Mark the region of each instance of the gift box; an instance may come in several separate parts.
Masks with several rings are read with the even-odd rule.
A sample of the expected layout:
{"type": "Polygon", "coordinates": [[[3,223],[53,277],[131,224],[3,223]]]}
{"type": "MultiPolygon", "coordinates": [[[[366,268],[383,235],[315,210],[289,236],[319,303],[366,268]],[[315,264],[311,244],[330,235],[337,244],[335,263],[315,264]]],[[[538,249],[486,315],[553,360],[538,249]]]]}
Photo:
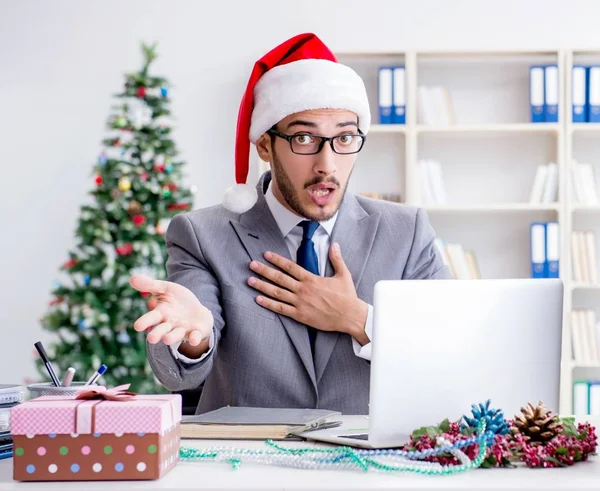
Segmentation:
{"type": "Polygon", "coordinates": [[[13,478],[18,481],[142,480],[159,479],[174,467],[179,460],[181,409],[181,395],[138,395],[125,391],[129,386],[125,385],[110,389],[103,387],[80,391],[74,396],[44,396],[24,402],[11,410],[11,431],[14,443],[13,478]]]}

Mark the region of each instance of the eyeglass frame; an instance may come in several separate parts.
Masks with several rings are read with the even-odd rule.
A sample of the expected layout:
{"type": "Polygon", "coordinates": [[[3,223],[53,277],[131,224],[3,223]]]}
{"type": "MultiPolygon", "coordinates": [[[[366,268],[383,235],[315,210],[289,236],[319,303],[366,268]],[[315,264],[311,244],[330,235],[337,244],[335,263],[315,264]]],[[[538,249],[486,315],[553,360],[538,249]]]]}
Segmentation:
{"type": "Polygon", "coordinates": [[[359,153],[363,148],[367,138],[367,135],[363,134],[359,128],[358,130],[358,134],[350,133],[328,137],[320,135],[314,135],[310,133],[300,133],[289,135],[280,132],[274,128],[267,130],[267,134],[272,134],[288,141],[290,145],[290,150],[297,155],[316,155],[321,152],[326,142],[329,142],[332,151],[338,155],[353,155],[359,153]],[[321,141],[316,152],[308,153],[298,153],[293,150],[292,141],[293,137],[304,135],[320,138],[321,141]],[[333,140],[342,136],[360,136],[362,141],[360,148],[354,152],[342,153],[335,151],[333,140]]]}

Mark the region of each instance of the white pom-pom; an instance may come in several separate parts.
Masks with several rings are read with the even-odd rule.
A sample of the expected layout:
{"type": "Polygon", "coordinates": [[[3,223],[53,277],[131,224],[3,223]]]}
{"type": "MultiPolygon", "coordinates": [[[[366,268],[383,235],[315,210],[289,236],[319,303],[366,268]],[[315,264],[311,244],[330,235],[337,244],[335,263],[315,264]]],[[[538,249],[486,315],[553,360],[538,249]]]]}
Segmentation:
{"type": "Polygon", "coordinates": [[[258,195],[255,187],[247,184],[236,184],[226,190],[223,202],[223,205],[229,210],[235,213],[243,213],[252,208],[258,199],[258,195]]]}

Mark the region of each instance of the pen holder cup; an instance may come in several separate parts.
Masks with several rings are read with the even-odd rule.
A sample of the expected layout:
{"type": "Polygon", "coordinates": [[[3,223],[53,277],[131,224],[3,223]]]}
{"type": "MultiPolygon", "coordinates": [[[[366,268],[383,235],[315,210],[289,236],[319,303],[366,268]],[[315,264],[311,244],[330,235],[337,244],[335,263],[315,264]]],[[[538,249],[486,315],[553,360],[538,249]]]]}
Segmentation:
{"type": "Polygon", "coordinates": [[[33,399],[44,396],[75,396],[77,391],[86,388],[98,387],[98,384],[92,384],[88,385],[84,382],[74,382],[68,387],[57,387],[51,382],[44,383],[37,383],[26,385],[30,395],[30,399],[33,399]]]}

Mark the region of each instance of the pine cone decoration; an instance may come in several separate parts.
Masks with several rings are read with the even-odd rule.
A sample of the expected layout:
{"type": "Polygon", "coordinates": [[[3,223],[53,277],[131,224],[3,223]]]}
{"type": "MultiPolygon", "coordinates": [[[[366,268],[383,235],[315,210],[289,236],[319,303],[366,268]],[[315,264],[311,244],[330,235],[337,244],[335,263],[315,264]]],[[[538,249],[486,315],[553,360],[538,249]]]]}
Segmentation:
{"type": "Polygon", "coordinates": [[[131,201],[128,208],[128,212],[131,217],[132,217],[141,213],[142,209],[142,207],[140,203],[134,200],[132,201],[131,201]]]}
{"type": "Polygon", "coordinates": [[[558,415],[553,415],[551,411],[546,408],[543,402],[539,401],[535,407],[529,402],[526,408],[521,408],[521,414],[515,416],[514,420],[514,424],[511,429],[513,436],[517,433],[521,433],[528,444],[536,446],[545,444],[561,433],[562,429],[558,415]]]}

